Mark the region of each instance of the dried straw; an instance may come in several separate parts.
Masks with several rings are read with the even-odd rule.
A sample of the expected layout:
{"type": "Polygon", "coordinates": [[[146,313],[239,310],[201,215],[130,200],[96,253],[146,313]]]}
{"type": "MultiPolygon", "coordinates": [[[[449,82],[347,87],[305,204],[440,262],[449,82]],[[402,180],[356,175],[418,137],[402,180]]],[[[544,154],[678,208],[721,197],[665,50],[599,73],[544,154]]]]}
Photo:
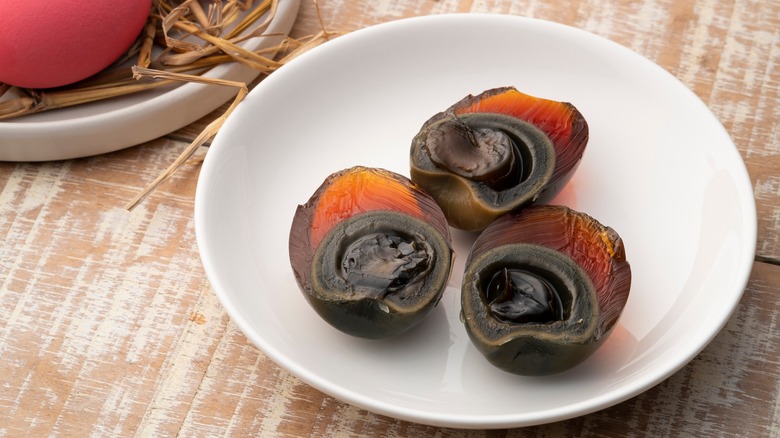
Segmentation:
{"type": "MultiPolygon", "coordinates": [[[[224,53],[223,55],[206,54],[196,49],[198,55],[187,61],[191,65],[219,56],[249,65],[266,75],[310,49],[328,40],[337,33],[327,31],[324,25],[317,1],[313,0],[315,5],[322,30],[314,35],[297,40],[287,38],[278,46],[265,51],[282,54],[280,61],[274,61],[260,53],[250,52],[237,45],[237,38],[230,40],[217,37],[191,23],[178,20],[169,28],[164,24],[163,29],[166,33],[173,27],[182,29],[210,43],[224,53]]],[[[173,81],[182,81],[236,87],[238,92],[232,103],[223,114],[209,124],[166,170],[149,184],[126,205],[126,209],[132,210],[149,195],[172,176],[205,142],[216,134],[228,117],[248,93],[248,85],[243,83],[160,70],[149,69],[137,66],[132,68],[135,79],[153,78],[160,82],[173,81]]],[[[258,29],[266,27],[272,17],[269,18],[250,34],[257,36],[261,35],[258,29]]],[[[274,0],[271,10],[272,14],[276,11],[276,0],[274,0]]],[[[253,21],[263,14],[255,14],[253,21]]]]}
{"type": "Polygon", "coordinates": [[[232,103],[223,114],[209,124],[168,168],[127,204],[126,209],[131,210],[168,179],[193,155],[196,150],[217,133],[226,119],[248,93],[248,84],[199,76],[214,66],[229,62],[239,62],[267,75],[304,52],[328,40],[338,32],[326,31],[317,1],[313,0],[322,30],[316,34],[297,39],[285,37],[279,45],[256,51],[245,50],[240,44],[250,38],[271,36],[266,31],[277,10],[278,0],[263,0],[255,5],[253,0],[214,0],[205,11],[198,0],[153,0],[153,8],[146,25],[135,43],[115,65],[120,66],[132,62],[135,66],[109,68],[91,78],[69,86],[48,90],[25,89],[0,83],[0,98],[12,96],[0,101],[0,120],[84,104],[140,92],[182,82],[192,82],[237,88],[238,92],[232,103]],[[162,49],[157,56],[153,56],[155,44],[162,49]]]}
{"type": "Polygon", "coordinates": [[[225,86],[236,87],[238,92],[233,102],[223,114],[209,124],[166,170],[153,181],[141,192],[126,205],[126,210],[131,210],[143,201],[149,194],[166,181],[189,159],[200,146],[217,133],[227,118],[248,93],[248,87],[244,83],[219,79],[153,70],[140,67],[133,67],[134,76],[139,78],[150,77],[158,79],[211,84],[225,86]]]}
{"type": "Polygon", "coordinates": [[[171,72],[199,75],[216,65],[235,61],[243,63],[267,74],[279,67],[279,63],[265,55],[284,49],[288,42],[257,54],[237,45],[247,37],[239,38],[239,33],[249,30],[252,36],[263,36],[277,8],[278,0],[264,0],[254,6],[252,0],[241,0],[214,1],[206,13],[197,0],[154,0],[153,10],[141,35],[134,45],[110,68],[93,77],[75,84],[55,89],[40,90],[26,89],[0,84],[0,97],[11,97],[0,101],[0,121],[46,111],[84,104],[148,90],[170,84],[174,81],[138,81],[134,79],[130,67],[120,67],[132,60],[135,65],[171,72]],[[155,41],[162,50],[158,57],[153,57],[153,49],[155,41]],[[258,24],[258,20],[265,15],[266,19],[258,24]]]}

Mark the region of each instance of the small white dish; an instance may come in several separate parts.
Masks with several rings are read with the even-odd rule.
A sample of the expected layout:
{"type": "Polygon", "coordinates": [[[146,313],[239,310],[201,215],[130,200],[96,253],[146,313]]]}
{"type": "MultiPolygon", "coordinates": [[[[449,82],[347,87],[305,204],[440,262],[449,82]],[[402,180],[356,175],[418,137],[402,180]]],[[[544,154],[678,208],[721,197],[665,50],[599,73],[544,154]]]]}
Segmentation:
{"type": "Polygon", "coordinates": [[[408,19],[375,26],[338,38],[296,59],[263,81],[229,119],[208,151],[196,193],[195,224],[200,253],[207,275],[225,308],[247,337],[279,365],[325,393],[371,411],[419,423],[464,428],[517,427],[562,420],[608,407],[642,392],[667,378],[697,355],[723,327],[739,301],[750,274],[756,242],[756,214],[750,181],[739,153],[721,124],[693,93],[659,66],[618,44],[575,28],[527,18],[493,15],[445,15],[408,19]],[[623,238],[635,278],[630,298],[614,333],[597,353],[569,372],[542,378],[517,377],[491,367],[470,343],[459,317],[460,277],[468,248],[465,236],[455,232],[457,259],[451,282],[438,308],[418,327],[394,340],[372,341],[350,338],[327,325],[309,306],[296,285],[288,260],[288,232],[296,206],[305,202],[328,174],[357,164],[383,167],[408,176],[409,142],[426,119],[466,95],[509,84],[529,94],[574,103],[590,122],[590,142],[576,175],[555,201],[582,211],[615,228],[623,238]]]}
{"type": "MultiPolygon", "coordinates": [[[[112,99],[39,113],[0,121],[0,161],[51,161],[90,156],[115,151],[155,139],[185,126],[205,116],[236,95],[236,88],[192,83],[184,83],[179,85],[157,89],[112,99]]],[[[281,0],[266,33],[274,36],[253,38],[242,44],[248,50],[259,50],[276,46],[293,26],[301,0],[281,0]]],[[[249,83],[259,75],[258,71],[238,63],[228,63],[214,67],[202,76],[249,83]]]]}

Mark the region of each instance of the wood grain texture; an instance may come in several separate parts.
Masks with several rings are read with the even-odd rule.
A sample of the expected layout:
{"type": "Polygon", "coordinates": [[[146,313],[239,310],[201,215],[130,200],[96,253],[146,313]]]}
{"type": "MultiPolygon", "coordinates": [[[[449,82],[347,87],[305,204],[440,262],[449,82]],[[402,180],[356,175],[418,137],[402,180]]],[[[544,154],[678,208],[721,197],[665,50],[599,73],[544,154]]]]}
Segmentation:
{"type": "MultiPolygon", "coordinates": [[[[741,303],[723,330],[701,354],[672,377],[643,394],[603,411],[562,422],[523,429],[474,431],[429,427],[370,413],[324,395],[275,365],[237,329],[218,302],[201,268],[193,228],[193,200],[199,169],[198,159],[191,161],[134,211],[128,212],[121,207],[174,159],[204,122],[143,145],[96,157],[49,163],[0,163],[0,429],[0,437],[35,436],[149,436],[383,436],[492,437],[613,436],[780,437],[780,115],[780,2],[751,0],[643,1],[478,0],[378,1],[319,0],[323,20],[330,29],[348,31],[409,16],[457,12],[481,12],[523,15],[569,24],[616,41],[655,61],[687,85],[709,106],[728,131],[744,159],[754,187],[759,219],[757,260],[741,303]]],[[[299,36],[318,31],[319,23],[314,4],[305,0],[292,35],[299,36]]]]}

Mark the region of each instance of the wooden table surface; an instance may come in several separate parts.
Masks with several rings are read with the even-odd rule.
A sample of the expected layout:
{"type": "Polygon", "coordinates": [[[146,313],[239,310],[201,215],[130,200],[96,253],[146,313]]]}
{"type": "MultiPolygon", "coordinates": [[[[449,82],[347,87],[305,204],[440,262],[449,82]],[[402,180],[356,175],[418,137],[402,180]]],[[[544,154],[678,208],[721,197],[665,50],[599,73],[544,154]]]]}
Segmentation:
{"type": "MultiPolygon", "coordinates": [[[[728,130],[746,163],[753,185],[758,211],[758,244],[751,278],[739,306],[723,330],[704,351],[672,377],[644,393],[611,408],[562,422],[514,430],[474,431],[429,427],[378,415],[338,401],[305,384],[266,358],[233,324],[214,295],[201,265],[194,235],[193,208],[199,165],[196,157],[131,213],[122,206],[165,168],[204,126],[203,121],[154,141],[106,155],[66,161],[38,163],[0,163],[0,437],[35,436],[381,436],[719,436],[780,436],[780,61],[780,1],[750,0],[427,0],[373,1],[319,0],[322,18],[330,30],[348,31],[410,16],[456,12],[486,12],[529,16],[572,25],[616,41],[653,60],[682,81],[704,101],[728,130]]],[[[320,29],[314,2],[304,0],[292,36],[306,35],[320,29]]]]}

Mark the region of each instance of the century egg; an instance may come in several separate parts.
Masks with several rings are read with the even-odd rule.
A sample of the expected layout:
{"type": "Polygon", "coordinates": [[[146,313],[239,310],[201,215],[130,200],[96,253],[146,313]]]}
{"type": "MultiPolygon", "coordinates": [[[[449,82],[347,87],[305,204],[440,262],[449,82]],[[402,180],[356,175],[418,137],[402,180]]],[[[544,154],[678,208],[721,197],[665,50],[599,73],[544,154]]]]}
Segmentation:
{"type": "Polygon", "coordinates": [[[453,227],[470,231],[480,231],[500,216],[532,204],[546,204],[559,192],[574,173],[582,157],[589,138],[588,124],[578,109],[571,104],[527,95],[511,86],[487,90],[475,96],[470,94],[445,110],[427,120],[412,141],[410,156],[410,177],[436,199],[453,227]]]}
{"type": "Polygon", "coordinates": [[[339,330],[354,336],[374,339],[395,336],[418,324],[437,304],[447,286],[454,255],[449,228],[443,213],[434,200],[406,177],[384,169],[358,166],[330,174],[305,204],[299,205],[295,213],[289,236],[289,258],[299,287],[310,304],[323,319],[339,330]]]}
{"type": "Polygon", "coordinates": [[[530,206],[520,212],[507,214],[490,224],[476,240],[468,256],[462,283],[462,318],[471,341],[490,363],[508,372],[524,375],[547,375],[562,372],[582,362],[600,347],[614,327],[628,299],[631,283],[631,270],[622,240],[616,231],[588,215],[563,206],[530,206]]]}

